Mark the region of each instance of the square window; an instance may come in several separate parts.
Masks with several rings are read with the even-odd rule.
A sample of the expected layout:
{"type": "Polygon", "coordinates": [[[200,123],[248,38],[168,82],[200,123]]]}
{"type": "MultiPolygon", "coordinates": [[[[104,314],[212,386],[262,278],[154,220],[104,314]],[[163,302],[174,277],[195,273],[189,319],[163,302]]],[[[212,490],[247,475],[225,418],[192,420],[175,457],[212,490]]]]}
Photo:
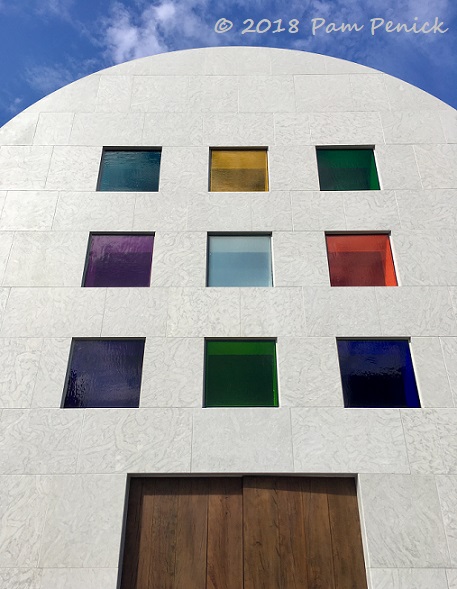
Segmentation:
{"type": "Polygon", "coordinates": [[[83,284],[86,287],[146,287],[150,285],[151,268],[154,236],[150,234],[90,234],[83,284]]]}
{"type": "Polygon", "coordinates": [[[205,370],[205,407],[253,407],[257,406],[272,407],[278,407],[276,352],[276,341],[254,340],[206,341],[205,370]]]}
{"type": "Polygon", "coordinates": [[[414,373],[408,340],[338,340],[337,343],[345,407],[381,408],[420,407],[420,403],[414,373]]]}
{"type": "Polygon", "coordinates": [[[264,149],[248,150],[223,149],[211,149],[210,191],[223,192],[245,192],[268,191],[267,158],[267,151],[264,149]]]}
{"type": "Polygon", "coordinates": [[[320,188],[323,191],[346,191],[369,190],[380,190],[373,149],[341,149],[319,148],[317,151],[317,160],[320,188]]]}
{"type": "Polygon", "coordinates": [[[96,407],[123,408],[130,408],[139,407],[140,390],[144,349],[144,339],[73,339],[64,394],[64,408],[92,408],[96,407]]]}
{"type": "Polygon", "coordinates": [[[246,287],[267,287],[272,286],[271,253],[271,237],[263,235],[210,235],[208,239],[208,263],[207,286],[246,287]]]}
{"type": "Polygon", "coordinates": [[[98,187],[98,191],[114,191],[153,192],[158,191],[161,154],[161,150],[133,150],[129,149],[121,150],[110,150],[103,150],[98,187]]]}
{"type": "Polygon", "coordinates": [[[389,235],[385,234],[343,234],[339,235],[326,235],[327,251],[331,286],[397,286],[396,276],[390,244],[389,235]]]}

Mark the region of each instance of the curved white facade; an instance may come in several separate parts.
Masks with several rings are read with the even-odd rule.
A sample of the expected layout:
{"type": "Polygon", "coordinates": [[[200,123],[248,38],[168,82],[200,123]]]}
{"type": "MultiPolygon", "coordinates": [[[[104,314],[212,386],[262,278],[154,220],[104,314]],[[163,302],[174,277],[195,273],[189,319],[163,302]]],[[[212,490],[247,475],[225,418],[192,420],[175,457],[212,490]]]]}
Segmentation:
{"type": "Polygon", "coordinates": [[[0,587],[7,589],[113,589],[117,587],[127,474],[229,474],[266,473],[356,475],[367,573],[370,589],[457,589],[457,111],[402,81],[363,66],[315,54],[265,48],[225,47],[193,50],[154,56],[116,66],[75,82],[36,103],[0,129],[0,315],[0,587]],[[139,409],[60,409],[72,337],[146,337],[139,409]],[[336,337],[409,337],[422,409],[352,409],[344,407],[336,343],[336,337]],[[279,408],[202,408],[204,338],[277,338],[279,408]],[[155,232],[151,288],[81,288],[89,232],[133,232],[155,232]],[[324,232],[390,232],[399,287],[330,287],[324,232]],[[206,288],[207,232],[263,232],[272,234],[274,286],[270,288],[206,288]],[[158,193],[96,192],[102,147],[159,147],[163,149],[158,193]],[[315,146],[374,146],[381,191],[320,192],[315,146]],[[270,191],[251,193],[208,192],[209,148],[216,147],[267,147],[270,191]]]}

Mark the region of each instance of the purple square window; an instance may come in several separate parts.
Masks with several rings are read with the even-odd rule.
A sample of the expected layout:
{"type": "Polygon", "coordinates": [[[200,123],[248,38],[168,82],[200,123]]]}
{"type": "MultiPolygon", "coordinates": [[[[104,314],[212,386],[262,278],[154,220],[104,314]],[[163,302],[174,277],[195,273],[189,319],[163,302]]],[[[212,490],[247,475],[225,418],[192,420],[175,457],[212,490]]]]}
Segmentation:
{"type": "Polygon", "coordinates": [[[150,285],[151,270],[154,235],[122,234],[92,234],[90,237],[83,286],[88,287],[146,287],[150,285]]]}
{"type": "Polygon", "coordinates": [[[139,407],[139,403],[144,347],[144,339],[76,339],[72,341],[67,379],[64,392],[64,408],[73,408],[106,407],[115,408],[134,408],[139,407]]]}

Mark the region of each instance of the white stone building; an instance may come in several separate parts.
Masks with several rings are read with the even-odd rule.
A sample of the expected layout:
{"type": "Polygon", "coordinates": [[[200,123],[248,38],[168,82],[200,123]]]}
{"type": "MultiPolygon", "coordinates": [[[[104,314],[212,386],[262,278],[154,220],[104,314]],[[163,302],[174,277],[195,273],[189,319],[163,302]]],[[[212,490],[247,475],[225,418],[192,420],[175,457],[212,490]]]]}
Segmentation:
{"type": "Polygon", "coordinates": [[[119,585],[129,475],[328,475],[355,478],[368,586],[372,589],[457,589],[457,112],[436,98],[393,77],[356,64],[316,54],[266,48],[224,47],[191,50],[154,56],[112,67],[58,90],[21,113],[0,130],[0,581],[1,589],[116,589],[119,585]],[[64,408],[73,338],[144,338],[144,351],[139,408],[64,408]],[[338,338],[401,339],[409,343],[421,408],[357,408],[345,406],[337,346],[338,338]],[[277,344],[277,407],[204,407],[205,339],[264,339],[277,344]],[[154,234],[150,287],[83,287],[89,234],[154,234]],[[398,286],[335,287],[330,284],[325,234],[389,234],[398,286]],[[206,287],[208,234],[271,235],[272,287],[206,287]],[[158,191],[97,190],[103,149],[148,148],[161,155],[158,191]],[[381,190],[320,190],[316,147],[364,148],[374,155],[381,190]],[[229,192],[209,190],[211,148],[237,148],[267,152],[267,190],[229,192]]]}

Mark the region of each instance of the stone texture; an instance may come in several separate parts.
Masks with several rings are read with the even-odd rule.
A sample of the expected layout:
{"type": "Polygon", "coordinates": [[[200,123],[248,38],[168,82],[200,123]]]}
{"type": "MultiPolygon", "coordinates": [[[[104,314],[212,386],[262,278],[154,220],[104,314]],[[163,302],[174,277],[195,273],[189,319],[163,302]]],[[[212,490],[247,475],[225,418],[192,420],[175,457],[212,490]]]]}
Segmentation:
{"type": "Polygon", "coordinates": [[[236,473],[249,472],[260,473],[293,472],[290,414],[288,409],[266,408],[234,408],[230,409],[216,408],[205,408],[194,411],[192,454],[192,472],[197,473],[219,472],[236,473]]]}
{"type": "Polygon", "coordinates": [[[377,568],[432,568],[436,567],[441,568],[448,566],[449,556],[439,498],[434,477],[425,475],[393,475],[368,474],[359,476],[360,497],[363,507],[363,515],[368,552],[367,557],[367,566],[377,568]]]}
{"type": "Polygon", "coordinates": [[[338,473],[392,472],[409,473],[405,441],[399,411],[391,409],[373,411],[369,409],[319,408],[291,408],[295,472],[338,473]]]}
{"type": "Polygon", "coordinates": [[[10,567],[16,569],[37,567],[39,558],[44,524],[50,501],[51,488],[48,477],[36,476],[8,476],[0,475],[0,516],[2,523],[0,530],[0,570],[4,567],[10,567]]]}
{"type": "Polygon", "coordinates": [[[95,410],[86,410],[78,462],[78,472],[82,473],[169,472],[186,472],[190,471],[191,433],[191,412],[172,409],[129,410],[123,409],[110,409],[102,412],[95,410]]]}
{"type": "Polygon", "coordinates": [[[456,111],[410,84],[357,64],[306,52],[243,46],[171,52],[127,62],[75,82],[38,102],[0,129],[0,469],[0,587],[7,589],[113,589],[117,588],[128,473],[151,475],[281,473],[357,476],[364,552],[371,589],[457,589],[456,455],[457,451],[457,240],[456,111]],[[145,351],[139,409],[65,410],[61,407],[72,337],[145,337],[145,351]],[[335,338],[409,337],[422,409],[344,409],[335,338]],[[203,408],[204,338],[241,338],[276,339],[279,408],[203,408]],[[80,288],[90,232],[144,232],[156,234],[150,288],[80,288]],[[395,288],[330,288],[324,232],[389,232],[399,286],[395,288]],[[273,288],[206,288],[207,232],[272,234],[273,288]],[[102,147],[142,146],[163,149],[158,192],[97,192],[102,147]],[[324,145],[373,147],[381,186],[379,191],[319,191],[315,148],[324,145]],[[269,190],[263,192],[209,192],[210,148],[266,148],[268,155],[269,190]]]}
{"type": "Polygon", "coordinates": [[[0,230],[49,230],[53,223],[58,196],[58,192],[40,191],[9,191],[7,195],[0,219],[0,230]]]}
{"type": "Polygon", "coordinates": [[[118,563],[122,526],[126,481],[125,475],[97,475],[52,476],[45,481],[50,485],[49,501],[53,508],[48,510],[45,524],[42,533],[42,545],[39,561],[40,568],[116,568],[118,563]]]}
{"type": "Polygon", "coordinates": [[[35,410],[7,409],[2,412],[0,420],[1,429],[0,438],[0,472],[7,474],[38,474],[71,473],[76,471],[77,450],[81,436],[82,412],[41,409],[35,410]]]}
{"type": "Polygon", "coordinates": [[[371,585],[372,589],[432,589],[448,589],[446,574],[445,569],[437,569],[408,568],[404,569],[370,569],[371,585]]]}
{"type": "Polygon", "coordinates": [[[13,339],[0,339],[0,362],[2,366],[2,370],[0,374],[0,407],[5,408],[25,408],[30,407],[32,399],[33,390],[38,370],[42,349],[42,339],[31,339],[15,338],[13,339]]]}

